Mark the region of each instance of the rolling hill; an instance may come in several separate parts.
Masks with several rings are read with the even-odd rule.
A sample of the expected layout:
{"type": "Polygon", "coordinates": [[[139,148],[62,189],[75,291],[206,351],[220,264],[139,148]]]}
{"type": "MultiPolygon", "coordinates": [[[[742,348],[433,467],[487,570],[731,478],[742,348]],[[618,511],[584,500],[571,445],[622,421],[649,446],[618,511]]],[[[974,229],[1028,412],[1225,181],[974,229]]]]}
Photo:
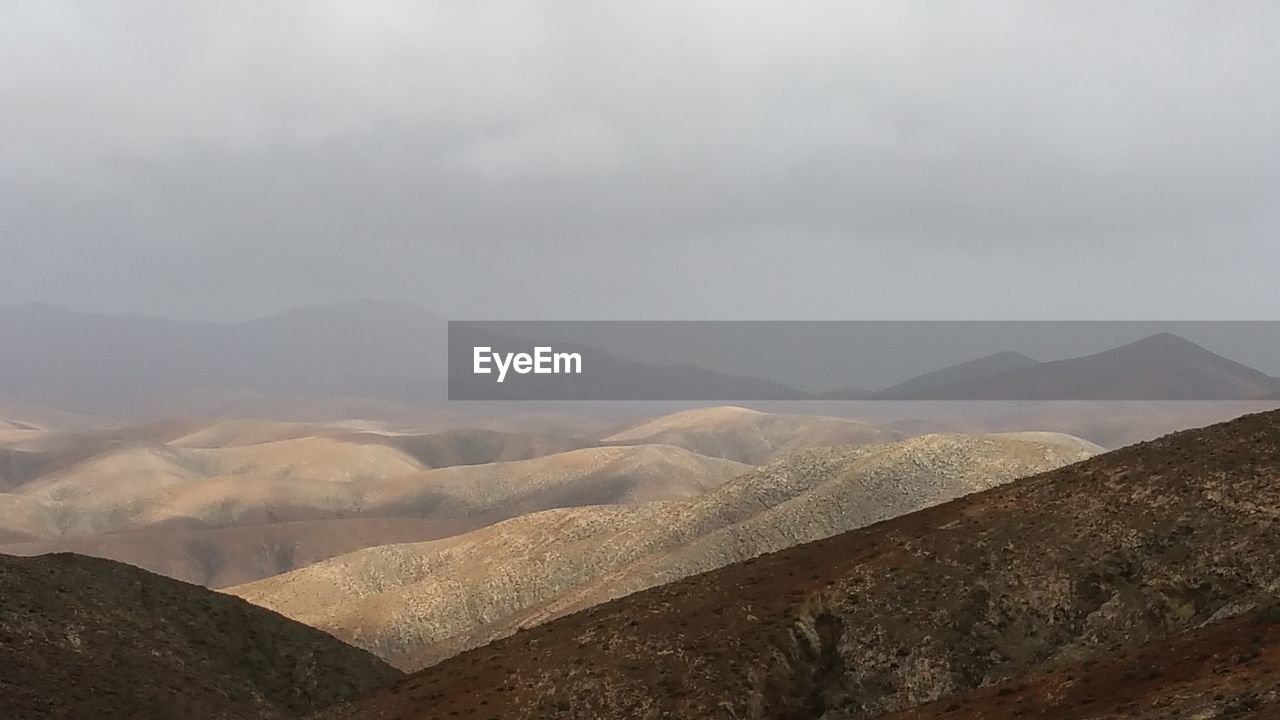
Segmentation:
{"type": "Polygon", "coordinates": [[[515,631],[620,595],[867,524],[1090,456],[1098,448],[1073,438],[1043,434],[993,436],[925,436],[889,445],[824,448],[801,452],[741,476],[686,502],[666,502],[620,507],[583,507],[530,514],[462,535],[426,543],[371,548],[228,591],[368,648],[403,667],[419,667],[515,631]]]}
{"type": "MultiPolygon", "coordinates": [[[[444,537],[528,512],[568,506],[684,499],[697,495],[748,469],[746,465],[696,454],[674,446],[644,445],[584,448],[521,460],[429,468],[400,446],[436,462],[522,454],[562,444],[550,439],[483,432],[478,435],[461,432],[440,436],[321,435],[211,448],[185,446],[235,440],[224,431],[187,433],[185,427],[172,444],[125,442],[43,474],[26,470],[32,459],[12,453],[1,455],[15,483],[0,495],[0,551],[18,554],[70,551],[111,558],[188,581],[217,586],[247,582],[363,547],[444,537]]],[[[250,437],[259,438],[262,428],[254,425],[250,437]]]]}
{"type": "Polygon", "coordinates": [[[104,720],[140,718],[269,719],[297,717],[392,681],[399,673],[373,657],[325,634],[241,601],[114,562],[72,555],[20,558],[0,557],[0,699],[3,716],[17,720],[52,718],[100,718],[104,720]]]}
{"type": "Polygon", "coordinates": [[[893,432],[869,423],[833,417],[769,413],[732,406],[693,409],[644,420],[606,435],[601,442],[612,444],[657,443],[679,446],[701,454],[751,464],[759,464],[786,453],[806,448],[853,444],[883,443],[901,437],[893,432]]]}
{"type": "Polygon", "coordinates": [[[1280,413],[1271,411],[1133,446],[881,523],[643,591],[533,628],[447,660],[347,706],[325,711],[323,718],[399,717],[405,720],[448,717],[637,719],[669,717],[855,720],[962,696],[978,688],[1006,683],[1006,697],[1045,672],[1065,664],[1118,662],[1148,643],[1166,641],[1273,603],[1280,569],[1273,561],[1280,536],[1280,413]]]}
{"type": "Polygon", "coordinates": [[[332,557],[364,548],[393,543],[416,542],[452,536],[484,525],[486,518],[436,519],[377,517],[281,522],[210,529],[162,527],[54,540],[40,539],[18,527],[0,531],[0,553],[22,556],[67,552],[124,562],[173,579],[214,588],[242,584],[292,570],[332,557]]]}

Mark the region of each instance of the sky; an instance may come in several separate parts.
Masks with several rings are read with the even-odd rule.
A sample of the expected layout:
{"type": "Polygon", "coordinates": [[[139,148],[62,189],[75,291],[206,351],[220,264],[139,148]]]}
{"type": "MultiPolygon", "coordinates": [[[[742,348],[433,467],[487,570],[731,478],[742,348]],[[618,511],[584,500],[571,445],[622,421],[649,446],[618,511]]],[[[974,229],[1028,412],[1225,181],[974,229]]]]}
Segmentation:
{"type": "Polygon", "coordinates": [[[1280,82],[1280,4],[1272,2],[1005,2],[684,0],[633,2],[400,1],[24,2],[0,2],[0,303],[48,302],[83,310],[239,321],[298,306],[366,298],[408,301],[453,319],[1274,319],[1280,304],[1280,82]]]}

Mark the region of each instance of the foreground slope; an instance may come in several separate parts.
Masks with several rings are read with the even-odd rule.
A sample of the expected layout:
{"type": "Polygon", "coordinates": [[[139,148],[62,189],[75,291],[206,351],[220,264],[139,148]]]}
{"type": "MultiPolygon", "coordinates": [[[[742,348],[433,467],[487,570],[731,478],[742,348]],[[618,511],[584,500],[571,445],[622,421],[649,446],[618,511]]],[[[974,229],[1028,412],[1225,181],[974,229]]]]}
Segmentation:
{"type": "Polygon", "coordinates": [[[892,520],[645,591],[560,619],[453,658],[326,716],[346,718],[655,718],[668,717],[806,719],[869,718],[1036,673],[1056,665],[1115,655],[1270,603],[1280,582],[1280,431],[1280,411],[1162,438],[892,520]]]}
{"type": "Polygon", "coordinates": [[[1280,607],[1274,605],[1130,650],[1117,652],[966,693],[886,716],[884,720],[1008,720],[1033,717],[1039,720],[1178,720],[1224,718],[1272,718],[1280,716],[1280,607]]]}
{"type": "Polygon", "coordinates": [[[1074,438],[1047,434],[931,435],[887,445],[827,448],[804,451],[740,476],[694,499],[619,507],[583,507],[530,514],[493,526],[435,542],[371,548],[238,588],[232,592],[378,653],[403,668],[417,668],[515,631],[624,594],[768,552],[838,533],[1090,456],[1097,448],[1074,438]]]}
{"type": "Polygon", "coordinates": [[[395,679],[398,673],[365,652],[344,645],[330,636],[243,602],[118,563],[73,555],[19,558],[0,555],[0,715],[11,718],[184,718],[281,718],[299,716],[395,679]]]}

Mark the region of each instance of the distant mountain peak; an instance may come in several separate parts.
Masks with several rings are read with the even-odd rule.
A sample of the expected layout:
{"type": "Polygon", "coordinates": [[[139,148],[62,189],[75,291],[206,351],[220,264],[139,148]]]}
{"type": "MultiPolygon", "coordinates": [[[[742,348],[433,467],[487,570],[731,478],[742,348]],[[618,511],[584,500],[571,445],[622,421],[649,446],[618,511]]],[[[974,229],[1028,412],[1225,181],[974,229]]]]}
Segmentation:
{"type": "Polygon", "coordinates": [[[1160,332],[1139,339],[1125,345],[1120,346],[1115,350],[1121,350],[1126,348],[1133,349],[1158,350],[1162,351],[1179,350],[1185,351],[1190,350],[1213,354],[1211,351],[1192,341],[1170,332],[1160,332]]]}

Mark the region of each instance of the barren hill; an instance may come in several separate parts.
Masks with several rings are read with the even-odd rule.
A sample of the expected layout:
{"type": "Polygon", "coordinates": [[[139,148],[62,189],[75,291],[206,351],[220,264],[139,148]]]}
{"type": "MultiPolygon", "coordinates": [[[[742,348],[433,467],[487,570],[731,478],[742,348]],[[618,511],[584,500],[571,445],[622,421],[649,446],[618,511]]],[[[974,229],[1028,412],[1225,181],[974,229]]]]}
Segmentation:
{"type": "Polygon", "coordinates": [[[136,718],[290,718],[318,709],[392,681],[399,674],[382,662],[323,633],[238,600],[114,562],[71,555],[19,558],[0,555],[0,696],[0,715],[16,719],[61,718],[131,719],[136,718]]]}
{"type": "Polygon", "coordinates": [[[885,716],[884,720],[1006,720],[1031,717],[1046,720],[1183,720],[1198,718],[1272,718],[1280,715],[1280,607],[1273,605],[1141,646],[1058,667],[885,716]]]}
{"type": "Polygon", "coordinates": [[[899,439],[894,433],[874,425],[854,420],[821,416],[768,413],[731,406],[689,410],[647,420],[612,433],[603,439],[608,443],[661,443],[679,446],[704,455],[729,459],[750,464],[759,464],[785,453],[806,448],[853,444],[879,443],[899,439]]]}
{"type": "Polygon", "coordinates": [[[427,669],[325,717],[360,718],[394,714],[398,718],[654,718],[658,717],[836,719],[868,718],[965,693],[980,686],[1020,680],[1064,664],[1106,659],[1270,603],[1280,582],[1280,568],[1274,562],[1280,530],[1280,411],[1165,437],[861,529],[644,591],[514,635],[427,669]]]}
{"type": "MultiPolygon", "coordinates": [[[[245,583],[289,571],[332,557],[364,548],[392,543],[416,542],[452,536],[485,524],[485,518],[437,519],[378,517],[281,522],[208,529],[163,527],[55,540],[39,540],[15,526],[7,536],[0,526],[0,553],[23,556],[68,552],[124,562],[170,578],[214,588],[245,583]]],[[[0,502],[0,515],[5,511],[0,502]]]]}
{"type": "MultiPolygon", "coordinates": [[[[182,579],[218,586],[251,581],[345,552],[379,544],[425,540],[458,533],[527,512],[578,505],[682,499],[697,495],[748,469],[743,465],[670,446],[643,445],[589,448],[517,461],[428,469],[396,446],[396,437],[382,443],[363,436],[357,442],[337,437],[310,437],[216,448],[196,448],[130,443],[26,481],[0,494],[0,550],[20,554],[70,550],[120,560],[182,579]]],[[[531,447],[499,443],[486,449],[518,451],[531,447]]],[[[22,468],[27,458],[14,458],[10,464],[22,468]]]]}
{"type": "Polygon", "coordinates": [[[585,448],[595,443],[558,434],[504,431],[479,428],[460,428],[425,434],[388,434],[368,433],[345,436],[346,441],[388,445],[409,454],[425,467],[434,468],[522,460],[585,448]]]}
{"type": "Polygon", "coordinates": [[[370,548],[230,591],[367,648],[405,667],[419,667],[514,631],[626,593],[853,528],[1086,457],[1097,447],[1066,436],[1039,434],[1030,436],[925,436],[890,445],[825,448],[802,452],[741,476],[691,500],[622,507],[583,507],[527,515],[467,534],[428,543],[370,548]]]}

